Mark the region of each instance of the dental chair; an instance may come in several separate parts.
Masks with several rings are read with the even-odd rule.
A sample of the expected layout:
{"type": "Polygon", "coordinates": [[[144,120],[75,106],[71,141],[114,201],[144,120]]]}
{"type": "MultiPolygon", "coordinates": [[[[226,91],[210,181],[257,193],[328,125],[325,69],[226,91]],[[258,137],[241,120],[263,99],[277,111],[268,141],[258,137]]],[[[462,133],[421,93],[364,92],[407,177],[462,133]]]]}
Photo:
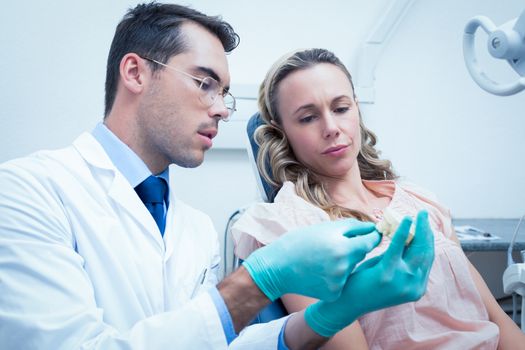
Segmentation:
{"type": "MultiPolygon", "coordinates": [[[[255,129],[264,123],[259,113],[257,111],[248,121],[246,130],[248,138],[247,151],[250,163],[251,163],[262,200],[266,202],[272,202],[277,193],[277,189],[267,182],[261,175],[258,170],[256,162],[259,147],[256,143],[254,137],[255,129]]],[[[259,313],[250,324],[263,323],[271,321],[282,317],[288,314],[281,300],[277,299],[259,312],[259,313]]],[[[225,237],[230,235],[229,229],[233,223],[242,214],[242,210],[239,210],[231,216],[226,229],[225,237]]],[[[241,260],[234,256],[232,270],[235,270],[242,262],[241,260]]]]}
{"type": "MultiPolygon", "coordinates": [[[[255,130],[261,125],[265,124],[258,111],[249,120],[246,128],[249,144],[247,148],[247,151],[257,183],[262,199],[267,202],[273,202],[278,189],[274,187],[265,180],[259,172],[256,163],[259,147],[255,141],[254,136],[255,130]]],[[[278,299],[262,310],[261,310],[252,323],[263,323],[280,318],[288,314],[281,300],[278,299]]]]}

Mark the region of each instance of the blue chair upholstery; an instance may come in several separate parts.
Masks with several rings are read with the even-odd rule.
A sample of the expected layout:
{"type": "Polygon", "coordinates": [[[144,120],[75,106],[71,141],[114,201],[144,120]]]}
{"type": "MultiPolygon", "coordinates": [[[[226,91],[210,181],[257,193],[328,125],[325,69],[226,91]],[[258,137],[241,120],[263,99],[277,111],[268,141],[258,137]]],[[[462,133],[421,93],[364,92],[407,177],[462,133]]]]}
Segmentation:
{"type": "Polygon", "coordinates": [[[263,323],[269,322],[283,317],[288,314],[281,300],[277,299],[272,303],[267,306],[259,312],[259,313],[250,324],[263,323]]]}
{"type": "MultiPolygon", "coordinates": [[[[249,157],[252,162],[260,190],[262,190],[261,196],[268,202],[272,202],[277,192],[277,189],[267,182],[261,175],[257,169],[256,162],[259,147],[256,143],[254,137],[254,133],[258,126],[265,124],[258,111],[249,120],[247,124],[247,133],[250,145],[250,149],[248,149],[249,157]]],[[[282,317],[288,314],[281,300],[278,299],[260,311],[260,312],[250,324],[268,322],[282,317]]],[[[269,164],[267,164],[268,168],[269,164]]]]}
{"type": "MultiPolygon", "coordinates": [[[[265,201],[269,202],[273,202],[274,198],[277,193],[277,189],[267,182],[258,171],[256,164],[257,155],[259,150],[259,147],[255,141],[254,137],[254,133],[257,128],[261,125],[265,124],[264,120],[261,117],[259,111],[250,118],[247,124],[247,133],[250,145],[250,149],[248,149],[249,157],[252,162],[258,183],[259,187],[262,188],[262,196],[265,201]]],[[[271,166],[268,164],[265,165],[269,168],[271,166]]]]}

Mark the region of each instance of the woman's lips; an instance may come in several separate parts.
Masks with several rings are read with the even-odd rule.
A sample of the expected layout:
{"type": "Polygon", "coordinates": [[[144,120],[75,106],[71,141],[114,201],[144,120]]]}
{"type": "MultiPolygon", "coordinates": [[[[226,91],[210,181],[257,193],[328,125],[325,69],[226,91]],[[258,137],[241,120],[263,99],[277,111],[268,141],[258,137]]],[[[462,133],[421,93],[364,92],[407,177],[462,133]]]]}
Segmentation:
{"type": "Polygon", "coordinates": [[[324,155],[339,155],[345,152],[349,145],[335,145],[337,146],[330,147],[321,153],[324,155]]]}

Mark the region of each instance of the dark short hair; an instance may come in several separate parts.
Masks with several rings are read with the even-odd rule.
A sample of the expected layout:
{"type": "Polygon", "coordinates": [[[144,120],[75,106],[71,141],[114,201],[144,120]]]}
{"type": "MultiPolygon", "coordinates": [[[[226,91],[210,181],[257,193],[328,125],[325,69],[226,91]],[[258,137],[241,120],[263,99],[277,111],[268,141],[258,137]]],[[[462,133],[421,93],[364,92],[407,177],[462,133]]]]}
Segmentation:
{"type": "MultiPolygon", "coordinates": [[[[238,46],[240,39],[231,26],[219,16],[209,16],[188,7],[174,4],[164,4],[152,2],[144,4],[140,4],[128,11],[117,27],[115,33],[108,56],[105,87],[105,107],[104,116],[107,117],[113,106],[117,90],[117,85],[119,78],[119,70],[120,62],[125,54],[132,52],[142,57],[147,57],[162,62],[167,62],[169,58],[182,52],[187,48],[180,31],[181,24],[191,21],[201,25],[213,34],[221,41],[225,52],[230,52],[238,46]]],[[[161,69],[159,65],[149,64],[153,71],[161,69]]]]}

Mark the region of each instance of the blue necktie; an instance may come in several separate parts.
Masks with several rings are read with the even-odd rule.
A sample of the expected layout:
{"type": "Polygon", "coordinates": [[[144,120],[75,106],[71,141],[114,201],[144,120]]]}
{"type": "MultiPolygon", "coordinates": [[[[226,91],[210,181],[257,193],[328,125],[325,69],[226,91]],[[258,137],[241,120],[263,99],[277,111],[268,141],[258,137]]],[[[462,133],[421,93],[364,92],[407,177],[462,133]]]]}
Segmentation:
{"type": "Polygon", "coordinates": [[[165,228],[164,203],[164,199],[167,188],[166,180],[154,176],[150,176],[134,188],[136,192],[147,208],[155,220],[162,235],[163,235],[165,228]]]}

